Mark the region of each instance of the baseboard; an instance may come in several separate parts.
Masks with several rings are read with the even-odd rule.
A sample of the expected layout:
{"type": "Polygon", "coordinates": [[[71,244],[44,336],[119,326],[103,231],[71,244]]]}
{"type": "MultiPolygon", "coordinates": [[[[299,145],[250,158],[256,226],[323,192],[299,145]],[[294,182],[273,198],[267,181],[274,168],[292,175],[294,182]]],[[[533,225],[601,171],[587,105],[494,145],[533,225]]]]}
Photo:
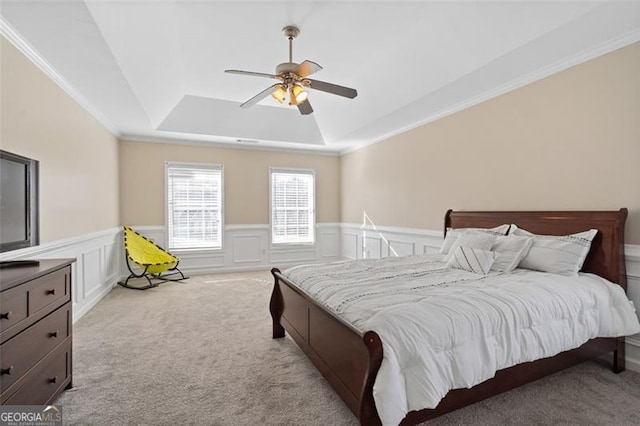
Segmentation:
{"type": "MultiPolygon", "coordinates": [[[[191,269],[190,272],[183,270],[183,271],[187,277],[212,274],[234,273],[260,271],[269,271],[274,267],[282,270],[302,264],[299,262],[286,262],[273,266],[265,265],[253,266],[233,267],[199,268],[196,270],[191,269]]],[[[305,262],[311,264],[317,264],[329,261],[335,261],[348,260],[347,258],[336,257],[328,260],[321,259],[305,262]]],[[[128,275],[122,275],[118,281],[122,282],[125,281],[128,275]]],[[[114,282],[113,287],[117,287],[118,283],[114,282]]]]}
{"type": "Polygon", "coordinates": [[[99,293],[89,300],[88,300],[80,306],[74,307],[73,314],[73,318],[72,320],[74,324],[87,313],[105,297],[113,288],[118,283],[114,282],[113,284],[107,284],[101,288],[99,293]]]}
{"type": "Polygon", "coordinates": [[[625,357],[626,365],[626,369],[640,373],[640,334],[626,339],[625,357]]]}

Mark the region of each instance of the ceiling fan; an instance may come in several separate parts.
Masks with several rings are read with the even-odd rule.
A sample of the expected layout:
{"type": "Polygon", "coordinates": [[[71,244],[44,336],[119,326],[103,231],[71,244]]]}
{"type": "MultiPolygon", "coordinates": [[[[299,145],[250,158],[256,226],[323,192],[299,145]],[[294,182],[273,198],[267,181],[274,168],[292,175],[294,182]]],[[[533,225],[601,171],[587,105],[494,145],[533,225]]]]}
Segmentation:
{"type": "Polygon", "coordinates": [[[289,61],[278,65],[274,74],[244,71],[240,70],[224,70],[228,73],[273,78],[281,81],[272,85],[240,105],[241,108],[249,108],[270,94],[273,98],[282,104],[289,94],[289,105],[296,105],[302,115],[312,114],[313,110],[309,102],[307,88],[321,91],[353,99],[358,95],[355,89],[307,78],[310,75],[323,69],[321,66],[314,62],[306,60],[300,64],[293,62],[293,40],[300,32],[296,26],[287,26],[282,30],[289,41],[289,61]]]}

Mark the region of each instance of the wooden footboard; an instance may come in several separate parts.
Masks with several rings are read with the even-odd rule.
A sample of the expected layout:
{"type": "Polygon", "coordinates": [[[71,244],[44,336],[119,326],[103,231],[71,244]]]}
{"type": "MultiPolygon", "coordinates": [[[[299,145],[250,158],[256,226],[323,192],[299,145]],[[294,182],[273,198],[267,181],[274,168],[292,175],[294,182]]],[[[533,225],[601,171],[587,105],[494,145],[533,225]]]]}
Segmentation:
{"type": "Polygon", "coordinates": [[[341,319],[320,306],[281,275],[279,270],[275,268],[271,270],[275,281],[270,303],[270,310],[273,320],[273,338],[284,337],[285,329],[358,418],[362,424],[377,425],[380,421],[373,398],[373,385],[383,357],[381,340],[376,333],[370,331],[363,334],[341,319]]]}

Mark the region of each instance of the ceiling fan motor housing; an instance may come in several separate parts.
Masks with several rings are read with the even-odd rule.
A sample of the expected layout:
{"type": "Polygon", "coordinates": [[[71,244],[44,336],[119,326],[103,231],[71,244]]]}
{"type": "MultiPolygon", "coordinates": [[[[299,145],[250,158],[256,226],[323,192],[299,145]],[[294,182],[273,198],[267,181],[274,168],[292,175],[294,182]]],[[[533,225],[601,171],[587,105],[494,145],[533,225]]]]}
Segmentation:
{"type": "Polygon", "coordinates": [[[280,75],[284,74],[295,73],[295,71],[299,65],[299,64],[292,62],[287,62],[279,64],[276,68],[276,75],[280,75]]]}

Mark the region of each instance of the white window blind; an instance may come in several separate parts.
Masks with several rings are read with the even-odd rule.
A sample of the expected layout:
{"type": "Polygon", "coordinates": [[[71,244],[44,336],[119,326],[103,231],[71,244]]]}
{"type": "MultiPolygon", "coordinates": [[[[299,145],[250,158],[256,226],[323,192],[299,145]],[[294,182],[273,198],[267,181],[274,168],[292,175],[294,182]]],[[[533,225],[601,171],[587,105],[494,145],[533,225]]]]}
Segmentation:
{"type": "Polygon", "coordinates": [[[313,171],[294,171],[271,169],[271,226],[273,244],[292,243],[314,243],[315,233],[315,177],[313,171]]]}
{"type": "Polygon", "coordinates": [[[167,195],[168,245],[170,249],[193,248],[222,248],[223,207],[222,203],[223,173],[222,166],[212,165],[192,165],[174,164],[168,163],[167,168],[167,195]]]}

